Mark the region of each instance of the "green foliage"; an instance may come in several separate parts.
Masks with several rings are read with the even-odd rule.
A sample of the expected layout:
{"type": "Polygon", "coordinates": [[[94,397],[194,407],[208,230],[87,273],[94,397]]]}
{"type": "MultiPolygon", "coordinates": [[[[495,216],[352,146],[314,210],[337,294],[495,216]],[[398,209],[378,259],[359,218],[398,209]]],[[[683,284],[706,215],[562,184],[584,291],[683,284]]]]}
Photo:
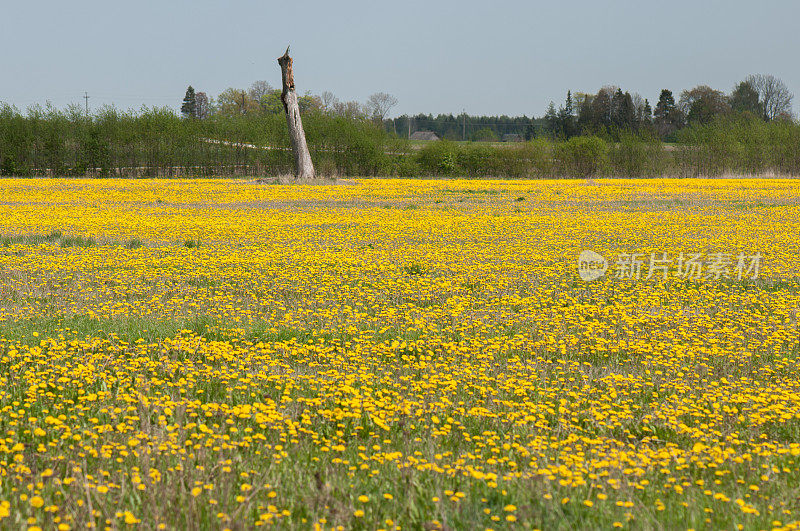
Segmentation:
{"type": "Polygon", "coordinates": [[[125,243],[125,248],[130,249],[135,249],[140,248],[144,245],[143,244],[141,239],[137,237],[134,237],[130,239],[125,243]]]}
{"type": "Polygon", "coordinates": [[[428,268],[424,265],[420,263],[416,262],[412,262],[403,266],[404,272],[409,275],[422,275],[427,273],[428,268]]]}
{"type": "Polygon", "coordinates": [[[417,154],[416,161],[423,175],[461,175],[473,177],[485,176],[515,178],[552,176],[552,143],[543,138],[529,142],[498,146],[491,146],[468,143],[457,143],[444,140],[428,143],[417,154]]]}
{"type": "Polygon", "coordinates": [[[687,121],[691,124],[699,123],[706,124],[714,120],[717,116],[722,115],[730,111],[730,106],[725,95],[721,91],[715,90],[706,85],[701,85],[689,90],[683,91],[680,100],[681,107],[685,110],[687,121]]]}
{"type": "Polygon", "coordinates": [[[61,238],[59,242],[60,247],[92,247],[96,246],[96,242],[94,238],[81,236],[82,235],[76,235],[74,236],[66,236],[61,238]]]}
{"type": "Polygon", "coordinates": [[[70,247],[93,247],[97,245],[95,238],[79,235],[65,235],[59,230],[45,234],[9,235],[11,236],[0,235],[0,247],[7,247],[18,244],[36,245],[41,244],[48,244],[57,245],[63,248],[70,247]]]}
{"type": "Polygon", "coordinates": [[[559,175],[574,177],[586,177],[594,175],[604,168],[606,162],[608,147],[605,141],[596,136],[578,136],[557,144],[554,151],[559,175]]]}
{"type": "MultiPolygon", "coordinates": [[[[286,121],[282,113],[218,113],[206,119],[184,120],[169,108],[143,108],[138,111],[123,112],[113,107],[104,107],[93,116],[87,118],[80,108],[70,107],[62,111],[51,107],[32,106],[25,115],[7,105],[0,105],[0,174],[23,176],[165,176],[268,175],[291,173],[293,164],[286,121]]],[[[389,150],[390,135],[370,122],[332,116],[309,110],[304,117],[304,124],[314,162],[330,168],[332,173],[367,176],[391,173],[391,158],[384,152],[389,150]]]]}
{"type": "Polygon", "coordinates": [[[185,95],[181,108],[181,112],[185,118],[197,118],[197,107],[196,96],[194,88],[190,85],[187,89],[185,95]]]}
{"type": "Polygon", "coordinates": [[[400,177],[416,177],[422,175],[422,169],[413,156],[408,155],[397,157],[394,162],[393,175],[400,177]]]}
{"type": "MultiPolygon", "coordinates": [[[[653,128],[641,128],[638,134],[629,129],[602,128],[596,136],[576,136],[560,142],[541,137],[528,142],[495,144],[444,141],[426,142],[418,151],[407,141],[389,133],[370,120],[335,115],[310,108],[302,117],[311,155],[319,175],[386,176],[450,176],[518,178],[603,175],[637,177],[668,175],[721,175],[727,173],[759,174],[770,173],[800,175],[800,125],[787,121],[768,122],[747,111],[717,115],[709,124],[695,123],[676,132],[662,114],[671,112],[669,93],[662,100],[653,128]],[[652,135],[666,132],[677,137],[678,146],[667,149],[652,135]]],[[[185,120],[168,108],[145,108],[125,112],[107,106],[88,118],[78,105],[59,110],[49,106],[31,106],[24,115],[14,108],[0,103],[0,176],[210,176],[275,175],[292,173],[293,163],[288,132],[283,112],[217,113],[205,119],[185,120]]],[[[602,91],[593,101],[581,100],[582,109],[595,104],[602,91]]],[[[629,99],[624,94],[616,98],[623,103],[629,99]]]]}
{"type": "Polygon", "coordinates": [[[614,176],[639,177],[650,177],[663,175],[668,165],[667,154],[658,138],[624,133],[620,137],[620,141],[609,148],[608,157],[610,174],[614,176]]]}
{"type": "Polygon", "coordinates": [[[437,175],[446,175],[455,174],[457,167],[456,162],[458,158],[458,147],[455,143],[445,140],[431,142],[424,146],[419,152],[417,156],[417,160],[424,174],[437,175]]]}
{"type": "Polygon", "coordinates": [[[709,124],[691,126],[679,132],[678,139],[680,144],[676,154],[676,164],[686,175],[719,175],[730,173],[755,175],[769,173],[796,175],[800,174],[800,125],[789,122],[767,122],[749,113],[722,117],[709,124]]]}
{"type": "Polygon", "coordinates": [[[474,132],[471,136],[471,140],[476,141],[484,141],[493,142],[498,140],[497,134],[491,129],[487,127],[484,127],[474,132]]]}
{"type": "Polygon", "coordinates": [[[737,112],[749,112],[756,116],[762,116],[764,112],[763,107],[759,99],[758,91],[754,88],[752,84],[742,80],[734,89],[730,97],[730,105],[732,109],[737,112]]]}
{"type": "Polygon", "coordinates": [[[551,176],[554,171],[553,144],[545,139],[538,138],[524,145],[524,151],[530,164],[531,175],[537,177],[544,177],[551,176]]]}
{"type": "MultiPolygon", "coordinates": [[[[385,153],[393,151],[388,133],[370,121],[362,120],[353,120],[340,116],[334,116],[312,111],[303,117],[304,128],[314,163],[319,166],[325,164],[334,167],[337,174],[370,176],[385,175],[391,172],[391,155],[385,153]]],[[[285,129],[285,119],[281,118],[285,129]]]]}

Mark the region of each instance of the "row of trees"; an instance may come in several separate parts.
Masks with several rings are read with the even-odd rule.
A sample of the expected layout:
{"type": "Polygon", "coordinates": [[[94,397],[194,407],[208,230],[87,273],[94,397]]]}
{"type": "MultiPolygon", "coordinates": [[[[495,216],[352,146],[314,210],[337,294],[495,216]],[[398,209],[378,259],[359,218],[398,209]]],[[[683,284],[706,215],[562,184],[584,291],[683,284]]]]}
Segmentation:
{"type": "MultiPolygon", "coordinates": [[[[182,117],[194,119],[206,119],[213,115],[225,116],[248,115],[271,115],[284,113],[281,97],[281,90],[273,87],[265,80],[254,81],[248,89],[227,88],[214,100],[210,100],[205,92],[197,92],[191,84],[187,89],[181,107],[182,117]]],[[[341,101],[330,92],[326,91],[319,95],[305,94],[297,99],[302,113],[311,111],[358,120],[372,119],[379,123],[383,122],[389,112],[397,103],[397,99],[392,95],[382,92],[372,94],[364,104],[354,101],[341,101]]]]}
{"type": "Polygon", "coordinates": [[[615,86],[605,86],[594,94],[568,92],[565,103],[557,109],[552,101],[544,118],[546,132],[552,137],[565,139],[578,135],[597,135],[617,140],[623,132],[629,132],[654,134],[666,141],[676,141],[676,132],[691,124],[709,124],[718,116],[746,113],[766,121],[791,120],[793,96],[784,83],[773,75],[750,75],[734,87],[729,95],[703,84],[682,92],[677,102],[670,89],[662,89],[654,110],[648,100],[635,93],[632,95],[615,86]]]}
{"type": "MultiPolygon", "coordinates": [[[[189,119],[179,116],[171,108],[145,108],[124,112],[108,105],[88,116],[78,104],[62,110],[49,105],[29,107],[24,114],[14,107],[0,103],[0,175],[82,176],[87,175],[115,176],[230,175],[273,175],[292,172],[292,162],[289,135],[283,113],[225,114],[215,112],[202,119],[189,119]]],[[[312,155],[321,174],[375,175],[385,171],[386,153],[402,150],[386,132],[370,120],[355,120],[326,113],[309,113],[304,119],[304,128],[312,155]]]]}
{"type": "MultiPolygon", "coordinates": [[[[318,172],[323,175],[384,176],[430,176],[570,177],[591,175],[628,176],[678,176],[773,173],[800,175],[800,124],[780,119],[768,121],[750,112],[719,114],[709,124],[695,122],[677,131],[677,146],[668,148],[653,134],[623,131],[615,142],[596,135],[580,135],[559,141],[542,136],[530,141],[500,147],[479,143],[431,142],[419,149],[390,134],[370,119],[356,120],[325,113],[308,113],[303,120],[309,147],[318,172]]],[[[0,175],[31,176],[192,176],[273,175],[291,172],[292,160],[285,118],[279,114],[212,115],[205,119],[185,119],[169,108],[122,112],[108,106],[88,117],[77,104],[64,110],[33,105],[24,115],[12,107],[0,104],[0,175]]]]}
{"type": "MultiPolygon", "coordinates": [[[[564,104],[558,108],[551,102],[544,117],[477,116],[444,114],[434,116],[430,114],[404,115],[391,119],[386,117],[397,104],[396,97],[383,92],[375,93],[363,104],[356,101],[342,101],[327,91],[319,95],[307,93],[298,99],[302,113],[312,112],[354,120],[371,120],[399,138],[408,138],[414,131],[431,131],[441,139],[481,141],[529,140],[543,134],[553,138],[566,139],[579,135],[595,135],[617,142],[623,132],[653,135],[664,141],[676,142],[678,131],[692,124],[708,124],[721,115],[748,113],[767,121],[791,119],[792,94],[781,80],[771,75],[751,75],[736,85],[729,95],[703,84],[681,92],[677,100],[671,89],[662,89],[654,108],[648,99],[612,85],[603,87],[595,94],[568,91],[564,104]]],[[[265,81],[256,81],[247,89],[227,88],[213,101],[203,92],[196,92],[192,86],[188,87],[180,110],[184,117],[203,120],[211,116],[274,115],[283,113],[280,91],[265,81]]]]}
{"type": "MultiPolygon", "coordinates": [[[[372,94],[364,104],[354,101],[341,101],[328,90],[318,95],[307,93],[298,99],[302,113],[315,112],[353,120],[370,120],[378,124],[384,124],[385,131],[406,139],[411,133],[422,130],[435,132],[439,138],[454,140],[498,141],[508,134],[518,135],[520,139],[530,140],[542,131],[542,121],[527,117],[491,116],[477,116],[442,114],[437,116],[422,114],[412,116],[404,115],[391,119],[386,116],[399,103],[393,95],[383,92],[372,94]]],[[[271,115],[282,113],[281,92],[265,81],[256,81],[247,89],[227,88],[215,100],[209,99],[205,92],[197,92],[192,85],[188,87],[181,105],[181,113],[185,118],[206,119],[212,116],[271,115]]]]}
{"type": "Polygon", "coordinates": [[[737,175],[800,175],[800,124],[782,120],[767,122],[750,114],[729,114],[715,118],[711,123],[689,125],[678,132],[676,146],[669,148],[653,135],[621,132],[617,141],[609,141],[597,135],[580,135],[561,140],[554,140],[544,137],[507,147],[500,147],[443,141],[426,144],[416,156],[407,158],[401,168],[408,176],[423,175],[529,177],[577,177],[598,176],[621,177],[683,177],[737,175]]]}

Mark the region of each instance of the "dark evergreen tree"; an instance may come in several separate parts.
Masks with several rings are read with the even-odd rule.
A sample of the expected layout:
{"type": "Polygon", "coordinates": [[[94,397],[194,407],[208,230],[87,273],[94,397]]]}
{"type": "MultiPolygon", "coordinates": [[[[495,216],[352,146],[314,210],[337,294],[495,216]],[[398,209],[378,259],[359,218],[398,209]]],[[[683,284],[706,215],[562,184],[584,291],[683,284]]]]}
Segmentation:
{"type": "Polygon", "coordinates": [[[576,133],[576,128],[571,91],[568,91],[564,106],[559,108],[557,115],[557,137],[567,139],[575,135],[576,133]]]}
{"type": "Polygon", "coordinates": [[[632,130],[637,129],[636,117],[636,113],[631,94],[627,90],[624,94],[619,112],[621,125],[621,129],[632,130]]]}
{"type": "Polygon", "coordinates": [[[572,96],[569,90],[568,91],[565,103],[562,126],[564,137],[568,139],[577,134],[577,130],[572,96]]]}
{"type": "Polygon", "coordinates": [[[667,89],[663,89],[660,94],[659,100],[654,111],[654,117],[656,125],[666,122],[674,112],[676,106],[674,97],[671,91],[667,89]]]}
{"type": "Polygon", "coordinates": [[[197,118],[197,105],[196,96],[194,88],[190,85],[187,89],[183,101],[181,108],[181,112],[185,118],[197,118]]]}
{"type": "Polygon", "coordinates": [[[656,132],[662,139],[672,139],[676,130],[683,126],[684,121],[682,112],[678,109],[673,95],[671,91],[667,89],[663,89],[660,94],[659,99],[654,111],[654,119],[653,121],[656,132]]]}

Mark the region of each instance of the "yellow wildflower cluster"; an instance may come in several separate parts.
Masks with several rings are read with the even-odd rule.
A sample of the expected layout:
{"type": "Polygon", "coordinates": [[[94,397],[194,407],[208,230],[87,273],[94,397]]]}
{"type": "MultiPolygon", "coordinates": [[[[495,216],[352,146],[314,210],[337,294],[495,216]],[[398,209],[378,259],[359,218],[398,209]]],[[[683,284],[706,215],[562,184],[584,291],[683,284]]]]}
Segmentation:
{"type": "Polygon", "coordinates": [[[365,180],[354,186],[265,186],[237,181],[3,180],[0,208],[0,520],[2,526],[191,528],[277,525],[304,528],[499,528],[523,524],[538,527],[793,528],[800,519],[797,492],[800,475],[800,278],[800,182],[789,180],[449,181],[365,180]],[[577,255],[589,248],[610,259],[624,253],[763,254],[760,278],[620,278],[610,273],[590,283],[578,278],[577,255]]]}

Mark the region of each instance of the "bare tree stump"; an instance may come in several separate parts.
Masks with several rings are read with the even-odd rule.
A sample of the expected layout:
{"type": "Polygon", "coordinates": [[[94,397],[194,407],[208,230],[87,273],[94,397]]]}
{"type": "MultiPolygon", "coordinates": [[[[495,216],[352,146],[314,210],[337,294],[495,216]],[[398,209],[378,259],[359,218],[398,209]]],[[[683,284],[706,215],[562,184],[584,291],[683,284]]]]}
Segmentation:
{"type": "Polygon", "coordinates": [[[294,158],[296,179],[315,179],[315,173],[306,140],[301,120],[300,111],[296,94],[293,74],[292,59],[289,55],[289,46],[284,55],[277,59],[282,72],[282,92],[281,97],[286,115],[294,158]]]}

